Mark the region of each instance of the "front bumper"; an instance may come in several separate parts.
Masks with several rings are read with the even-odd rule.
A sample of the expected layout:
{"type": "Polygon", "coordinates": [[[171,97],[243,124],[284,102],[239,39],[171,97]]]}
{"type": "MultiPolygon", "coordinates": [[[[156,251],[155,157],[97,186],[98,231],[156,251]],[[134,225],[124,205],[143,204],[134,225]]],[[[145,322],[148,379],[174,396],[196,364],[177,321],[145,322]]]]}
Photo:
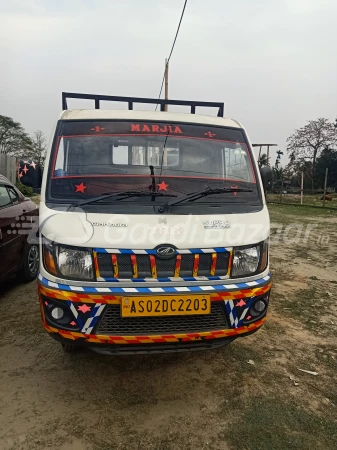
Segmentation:
{"type": "Polygon", "coordinates": [[[200,291],[211,294],[212,309],[221,309],[223,315],[223,326],[209,325],[205,326],[201,324],[199,329],[191,328],[181,331],[159,328],[154,332],[150,330],[146,331],[143,324],[141,328],[130,326],[130,333],[125,326],[125,319],[120,319],[121,326],[101,334],[100,329],[107,329],[101,326],[110,307],[118,310],[121,300],[121,288],[77,287],[60,284],[49,281],[40,275],[38,285],[42,317],[44,328],[56,339],[64,343],[74,343],[90,347],[101,353],[144,353],[195,350],[218,347],[226,344],[237,338],[257,331],[263,324],[266,318],[271,282],[270,275],[255,281],[247,283],[183,288],[125,288],[123,293],[128,296],[135,295],[140,291],[143,296],[146,289],[148,296],[171,294],[175,292],[186,293],[186,291],[196,292],[200,291]],[[253,305],[257,298],[263,300],[267,307],[260,315],[253,317],[250,312],[253,305]],[[50,309],[58,305],[66,312],[65,317],[60,322],[51,318],[50,309]],[[118,329],[125,330],[119,334],[118,329]]]}

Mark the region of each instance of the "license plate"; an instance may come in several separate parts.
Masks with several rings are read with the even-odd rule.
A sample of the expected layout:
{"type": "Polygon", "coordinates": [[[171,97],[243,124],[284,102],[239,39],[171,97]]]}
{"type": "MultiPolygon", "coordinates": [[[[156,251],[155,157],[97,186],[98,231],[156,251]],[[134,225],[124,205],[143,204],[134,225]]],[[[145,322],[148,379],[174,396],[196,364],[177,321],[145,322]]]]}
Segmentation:
{"type": "Polygon", "coordinates": [[[169,295],[168,296],[148,297],[144,296],[136,297],[122,297],[121,308],[121,317],[157,316],[188,315],[193,315],[210,314],[211,308],[211,302],[210,295],[193,295],[189,296],[169,295]]]}

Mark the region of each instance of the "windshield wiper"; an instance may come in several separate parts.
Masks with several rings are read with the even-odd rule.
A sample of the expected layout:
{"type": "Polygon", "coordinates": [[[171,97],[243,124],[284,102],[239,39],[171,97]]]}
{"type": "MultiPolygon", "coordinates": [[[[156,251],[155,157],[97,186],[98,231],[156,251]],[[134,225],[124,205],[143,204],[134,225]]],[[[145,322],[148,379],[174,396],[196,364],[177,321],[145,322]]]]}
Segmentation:
{"type": "Polygon", "coordinates": [[[158,210],[160,213],[164,213],[169,207],[182,203],[190,201],[194,201],[199,199],[210,195],[214,195],[226,193],[245,192],[253,192],[253,189],[243,188],[206,188],[205,190],[189,194],[185,197],[177,201],[171,203],[167,203],[159,207],[158,210]]]}
{"type": "Polygon", "coordinates": [[[176,195],[159,192],[134,191],[133,191],[120,191],[111,193],[104,193],[99,196],[93,198],[82,200],[76,203],[69,205],[68,211],[73,208],[80,207],[87,204],[93,203],[110,198],[115,197],[119,197],[118,201],[128,198],[133,197],[145,197],[149,196],[154,197],[177,197],[176,195]]]}

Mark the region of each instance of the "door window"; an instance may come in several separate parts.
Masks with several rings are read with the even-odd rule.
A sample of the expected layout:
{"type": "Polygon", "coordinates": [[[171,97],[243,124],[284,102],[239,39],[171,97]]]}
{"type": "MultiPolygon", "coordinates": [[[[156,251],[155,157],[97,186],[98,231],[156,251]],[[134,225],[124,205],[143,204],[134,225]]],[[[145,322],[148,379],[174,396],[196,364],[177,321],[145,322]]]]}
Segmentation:
{"type": "Polygon", "coordinates": [[[4,185],[0,185],[0,208],[10,205],[12,202],[7,189],[4,185]]]}
{"type": "Polygon", "coordinates": [[[17,203],[19,201],[19,197],[17,193],[14,189],[15,188],[9,187],[7,187],[8,189],[9,194],[10,198],[13,203],[17,203]]]}

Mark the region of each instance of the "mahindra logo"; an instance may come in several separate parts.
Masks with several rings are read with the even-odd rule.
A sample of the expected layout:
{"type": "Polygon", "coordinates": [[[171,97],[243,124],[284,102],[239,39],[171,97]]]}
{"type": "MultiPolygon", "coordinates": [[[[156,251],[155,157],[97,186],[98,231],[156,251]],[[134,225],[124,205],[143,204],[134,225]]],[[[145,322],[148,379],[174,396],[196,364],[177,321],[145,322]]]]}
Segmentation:
{"type": "Polygon", "coordinates": [[[175,255],[176,251],[175,247],[167,245],[161,245],[163,246],[158,246],[156,249],[157,256],[162,259],[169,259],[173,257],[175,255]]]}

